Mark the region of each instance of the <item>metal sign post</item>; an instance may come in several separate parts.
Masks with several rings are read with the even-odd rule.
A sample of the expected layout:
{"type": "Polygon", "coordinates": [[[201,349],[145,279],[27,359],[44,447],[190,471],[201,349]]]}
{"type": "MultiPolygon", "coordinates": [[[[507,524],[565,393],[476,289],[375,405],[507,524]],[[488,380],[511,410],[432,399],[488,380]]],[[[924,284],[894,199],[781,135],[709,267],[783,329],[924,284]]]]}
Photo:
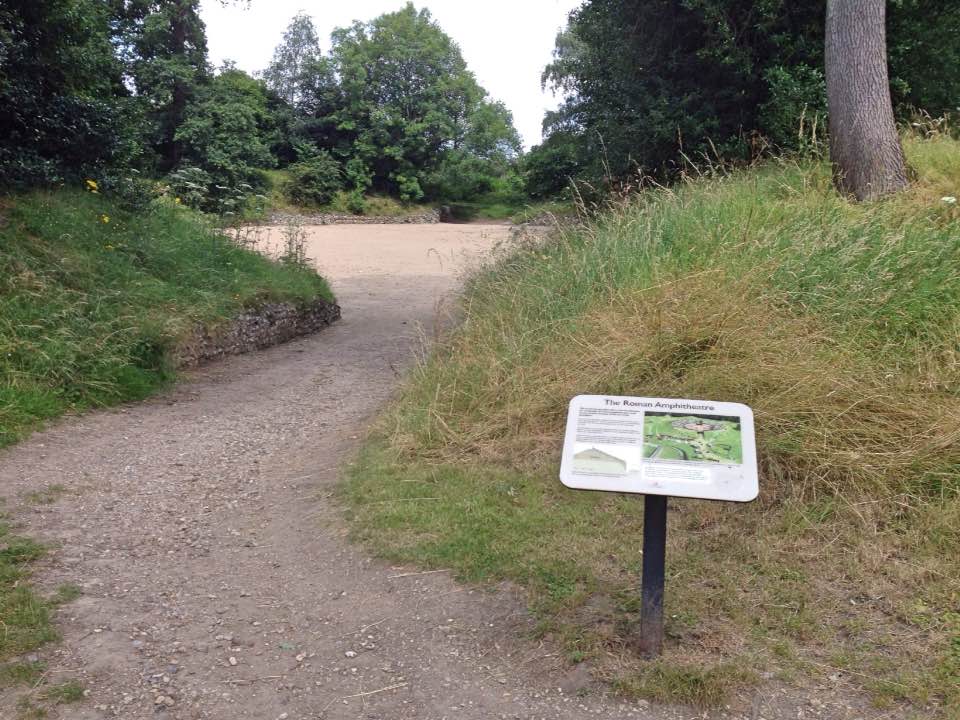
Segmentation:
{"type": "Polygon", "coordinates": [[[664,635],[663,606],[668,496],[739,502],[755,500],[759,490],[752,411],[745,404],[683,399],[580,395],[570,401],[560,474],[563,485],[575,489],[644,494],[644,514],[640,649],[645,657],[657,657],[662,651],[664,635]]]}
{"type": "Polygon", "coordinates": [[[639,646],[642,654],[647,658],[659,656],[662,651],[664,635],[663,610],[663,601],[665,581],[665,562],[667,515],[667,496],[646,495],[644,500],[643,556],[642,563],[641,598],[641,625],[639,646]]]}

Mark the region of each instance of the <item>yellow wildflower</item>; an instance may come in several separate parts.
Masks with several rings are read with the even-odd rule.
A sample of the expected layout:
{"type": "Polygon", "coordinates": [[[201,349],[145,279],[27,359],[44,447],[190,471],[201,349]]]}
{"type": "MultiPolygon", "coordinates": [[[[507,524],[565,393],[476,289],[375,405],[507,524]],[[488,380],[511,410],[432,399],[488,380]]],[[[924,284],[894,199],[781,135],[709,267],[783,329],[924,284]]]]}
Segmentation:
{"type": "Polygon", "coordinates": [[[177,197],[175,199],[175,204],[181,204],[181,198],[177,197]]]}
{"type": "Polygon", "coordinates": [[[94,193],[98,192],[98,185],[96,181],[92,179],[85,179],[85,183],[89,190],[94,193]]]}
{"type": "Polygon", "coordinates": [[[102,214],[100,217],[101,222],[105,224],[110,222],[110,217],[106,214],[102,214]]]}

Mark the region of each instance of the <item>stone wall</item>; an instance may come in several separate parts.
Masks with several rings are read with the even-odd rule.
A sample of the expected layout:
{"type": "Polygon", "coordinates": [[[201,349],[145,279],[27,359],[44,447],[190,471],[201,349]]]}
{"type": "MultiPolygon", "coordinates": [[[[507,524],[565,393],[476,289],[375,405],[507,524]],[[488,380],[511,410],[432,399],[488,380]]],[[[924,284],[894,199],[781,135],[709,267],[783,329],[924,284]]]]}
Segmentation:
{"type": "Polygon", "coordinates": [[[289,303],[271,303],[245,311],[224,326],[212,329],[200,325],[192,336],[178,346],[174,354],[174,362],[178,368],[194,367],[230,355],[240,354],[281,344],[297,337],[317,332],[340,318],[340,306],[318,298],[310,303],[300,306],[289,303]]]}
{"type": "Polygon", "coordinates": [[[352,224],[432,224],[440,222],[440,210],[431,210],[424,213],[402,216],[369,216],[333,213],[302,214],[274,213],[270,216],[269,223],[273,225],[285,225],[291,223],[297,223],[305,225],[352,224]]]}

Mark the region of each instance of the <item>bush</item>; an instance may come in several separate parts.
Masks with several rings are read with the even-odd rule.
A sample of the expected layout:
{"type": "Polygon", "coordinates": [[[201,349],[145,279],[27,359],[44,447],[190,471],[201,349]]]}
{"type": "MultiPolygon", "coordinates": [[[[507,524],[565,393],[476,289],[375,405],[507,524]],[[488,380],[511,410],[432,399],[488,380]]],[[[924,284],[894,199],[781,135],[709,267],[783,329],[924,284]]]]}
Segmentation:
{"type": "Polygon", "coordinates": [[[251,177],[256,186],[247,182],[217,182],[216,178],[201,168],[193,167],[184,167],[166,177],[169,188],[177,203],[227,218],[251,212],[255,215],[260,212],[260,206],[266,201],[266,197],[256,192],[270,183],[263,171],[254,173],[251,177]]]}
{"type": "Polygon", "coordinates": [[[312,156],[289,167],[290,177],[285,188],[287,197],[293,202],[300,205],[319,206],[329,203],[337,192],[343,188],[343,172],[339,163],[326,151],[321,151],[312,156]]]}
{"type": "Polygon", "coordinates": [[[451,152],[446,155],[440,165],[425,178],[424,184],[428,197],[447,202],[458,202],[473,199],[491,192],[497,179],[495,170],[491,162],[462,152],[451,152]]]}
{"type": "Polygon", "coordinates": [[[826,112],[826,86],[824,74],[821,70],[802,64],[791,68],[779,66],[769,69],[764,76],[769,88],[769,99],[760,108],[761,122],[769,139],[776,147],[804,150],[810,149],[811,138],[815,145],[818,137],[825,137],[827,127],[826,112]]]}
{"type": "Polygon", "coordinates": [[[366,199],[361,191],[355,189],[348,194],[346,200],[347,207],[350,212],[357,215],[361,215],[365,212],[367,205],[366,199]]]}
{"type": "Polygon", "coordinates": [[[93,0],[61,0],[49,1],[7,0],[0,4],[0,119],[0,186],[22,187],[57,184],[66,180],[92,176],[100,168],[126,164],[137,154],[135,121],[130,100],[121,96],[121,69],[110,42],[107,4],[93,0]]]}
{"type": "Polygon", "coordinates": [[[136,212],[142,212],[147,210],[154,199],[158,198],[159,192],[155,184],[143,178],[137,170],[129,169],[123,172],[114,171],[104,174],[97,180],[100,191],[108,198],[125,211],[136,212]]]}
{"type": "Polygon", "coordinates": [[[184,167],[169,175],[166,179],[170,190],[180,202],[190,207],[198,209],[204,208],[208,201],[209,194],[208,190],[212,184],[212,177],[202,169],[194,167],[184,167]]]}
{"type": "Polygon", "coordinates": [[[522,160],[521,169],[526,191],[531,198],[544,199],[562,195],[569,190],[573,178],[581,178],[584,168],[582,144],[584,140],[580,135],[564,131],[557,131],[552,134],[540,145],[534,147],[522,160]]]}

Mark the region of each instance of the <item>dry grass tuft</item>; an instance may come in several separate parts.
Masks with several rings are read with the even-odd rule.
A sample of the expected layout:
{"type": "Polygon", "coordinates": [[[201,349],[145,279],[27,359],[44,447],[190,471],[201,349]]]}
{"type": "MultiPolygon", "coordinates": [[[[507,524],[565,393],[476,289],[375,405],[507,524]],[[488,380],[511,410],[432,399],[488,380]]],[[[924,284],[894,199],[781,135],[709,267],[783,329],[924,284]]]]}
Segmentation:
{"type": "Polygon", "coordinates": [[[565,231],[544,243],[523,245],[471,279],[463,305],[464,324],[417,370],[357,465],[347,486],[359,535],[388,557],[458,570],[468,580],[511,578],[527,586],[543,632],[561,645],[573,661],[587,660],[624,692],[694,704],[718,704],[767,672],[790,684],[832,676],[844,692],[936,716],[960,702],[960,333],[960,215],[939,197],[960,191],[960,143],[938,136],[906,141],[920,180],[911,192],[878,204],[851,206],[834,195],[826,167],[785,165],[648,192],[582,228],[565,231]],[[672,501],[668,561],[668,648],[662,664],[644,663],[630,649],[638,618],[636,593],[642,525],[636,499],[568,492],[555,480],[568,398],[583,392],[741,401],[756,411],[762,495],[748,507],[692,501],[672,501]],[[391,502],[427,487],[434,503],[391,502]]]}

